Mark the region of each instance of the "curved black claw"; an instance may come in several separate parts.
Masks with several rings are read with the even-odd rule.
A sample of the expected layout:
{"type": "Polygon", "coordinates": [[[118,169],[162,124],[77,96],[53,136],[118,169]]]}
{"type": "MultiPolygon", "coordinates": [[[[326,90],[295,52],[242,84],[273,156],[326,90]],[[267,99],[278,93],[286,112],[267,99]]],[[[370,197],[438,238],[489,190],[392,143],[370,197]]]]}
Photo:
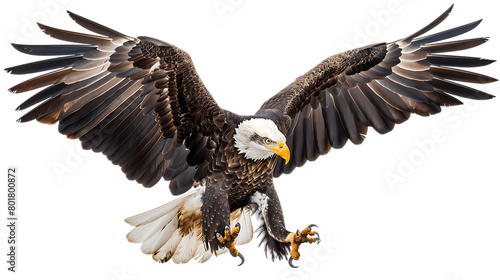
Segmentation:
{"type": "Polygon", "coordinates": [[[240,253],[238,251],[238,256],[241,260],[241,262],[238,266],[244,265],[242,264],[246,261],[245,260],[244,256],[240,253]]]}
{"type": "Polygon", "coordinates": [[[320,236],[318,232],[313,232],[317,235],[316,236],[315,238],[318,244],[321,242],[320,236]]]}
{"type": "Polygon", "coordinates": [[[315,224],[311,224],[307,227],[310,229],[312,229],[314,227],[319,227],[315,224]]]}
{"type": "Polygon", "coordinates": [[[292,261],[293,263],[293,258],[290,257],[288,262],[290,266],[290,267],[294,268],[298,268],[298,266],[293,265],[292,261]]]}
{"type": "Polygon", "coordinates": [[[241,226],[239,222],[238,221],[235,225],[236,229],[237,227],[239,231],[241,228],[241,226]]]}

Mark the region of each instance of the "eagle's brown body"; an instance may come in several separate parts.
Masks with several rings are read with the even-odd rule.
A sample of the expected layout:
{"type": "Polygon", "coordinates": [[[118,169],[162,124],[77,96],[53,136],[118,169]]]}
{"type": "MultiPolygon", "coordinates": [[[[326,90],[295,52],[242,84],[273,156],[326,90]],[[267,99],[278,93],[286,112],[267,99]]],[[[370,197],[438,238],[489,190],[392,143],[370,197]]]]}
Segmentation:
{"type": "MultiPolygon", "coordinates": [[[[229,224],[229,213],[251,204],[251,198],[257,191],[269,195],[270,208],[268,214],[274,221],[272,230],[284,240],[289,232],[285,228],[283,215],[273,183],[273,172],[278,159],[276,155],[264,161],[254,161],[241,156],[235,146],[234,134],[236,126],[244,119],[256,117],[264,117],[263,115],[241,118],[230,114],[227,118],[232,117],[233,121],[227,121],[228,125],[223,127],[220,138],[220,145],[207,159],[207,173],[202,182],[206,187],[203,198],[202,221],[205,242],[211,242],[210,247],[214,250],[219,248],[215,233],[224,231],[225,226],[229,224]]],[[[284,243],[280,252],[286,253],[288,246],[284,243]]],[[[269,247],[275,245],[268,242],[266,243],[269,247]]],[[[262,230],[267,234],[268,230],[262,230]]],[[[279,254],[279,258],[284,257],[279,254]]]]}

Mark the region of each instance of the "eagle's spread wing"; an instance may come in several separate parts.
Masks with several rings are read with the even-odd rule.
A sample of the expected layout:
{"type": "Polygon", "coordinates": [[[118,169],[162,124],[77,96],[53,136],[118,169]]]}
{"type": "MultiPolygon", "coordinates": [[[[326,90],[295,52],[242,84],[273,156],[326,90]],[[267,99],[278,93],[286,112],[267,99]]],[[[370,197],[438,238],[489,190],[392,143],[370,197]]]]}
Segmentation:
{"type": "Polygon", "coordinates": [[[364,47],[329,57],[267,101],[262,107],[260,111],[279,111],[288,121],[285,126],[287,141],[291,155],[290,161],[286,166],[284,160],[280,158],[274,171],[275,177],[292,172],[295,168],[315,159],[320,155],[326,154],[331,148],[342,148],[348,140],[356,144],[362,143],[368,127],[372,127],[381,134],[391,131],[395,125],[406,121],[412,113],[426,116],[440,112],[441,107],[462,104],[452,95],[474,99],[488,99],[494,96],[455,82],[488,83],[497,80],[487,76],[450,67],[474,67],[486,65],[494,61],[473,57],[444,55],[440,53],[468,49],[486,42],[488,38],[483,38],[446,42],[439,42],[462,34],[476,27],[479,21],[428,36],[417,38],[437,25],[447,17],[451,8],[423,29],[401,40],[364,47]]]}
{"type": "Polygon", "coordinates": [[[173,194],[183,193],[193,185],[193,180],[202,175],[207,166],[204,162],[206,154],[212,147],[210,138],[224,124],[224,112],[220,109],[199,78],[189,55],[179,48],[152,38],[144,37],[134,38],[115,31],[70,12],[69,14],[79,25],[100,35],[83,34],[58,29],[39,24],[42,30],[51,37],[79,44],[63,45],[12,45],[18,50],[28,54],[57,56],[59,57],[7,68],[8,73],[23,74],[55,70],[14,86],[9,90],[18,93],[46,87],[19,106],[18,110],[40,104],[20,118],[21,123],[35,119],[43,123],[53,124],[59,122],[59,132],[70,138],[81,140],[83,148],[103,153],[115,164],[119,164],[128,179],[137,181],[147,187],[152,186],[162,178],[171,181],[170,187],[173,194]]]}

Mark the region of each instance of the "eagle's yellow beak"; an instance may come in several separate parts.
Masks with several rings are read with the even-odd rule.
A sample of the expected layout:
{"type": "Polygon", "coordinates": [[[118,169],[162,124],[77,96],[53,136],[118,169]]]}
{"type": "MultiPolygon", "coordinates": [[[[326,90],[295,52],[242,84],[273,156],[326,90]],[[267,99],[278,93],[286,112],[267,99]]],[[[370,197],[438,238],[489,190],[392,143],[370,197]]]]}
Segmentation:
{"type": "Polygon", "coordinates": [[[285,159],[287,165],[288,161],[289,163],[290,155],[290,151],[288,147],[284,142],[280,142],[279,144],[279,148],[271,147],[265,147],[271,150],[278,155],[284,159],[285,159]]]}

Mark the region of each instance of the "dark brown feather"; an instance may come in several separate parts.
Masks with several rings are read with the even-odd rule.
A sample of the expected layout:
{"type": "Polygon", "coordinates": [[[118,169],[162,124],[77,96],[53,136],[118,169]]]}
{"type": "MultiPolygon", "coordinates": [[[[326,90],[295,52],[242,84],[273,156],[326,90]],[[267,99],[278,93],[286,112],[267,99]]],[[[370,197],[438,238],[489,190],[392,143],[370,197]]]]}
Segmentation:
{"type": "Polygon", "coordinates": [[[429,44],[421,46],[422,50],[428,53],[433,53],[450,52],[463,50],[475,47],[480,45],[488,41],[488,38],[476,38],[472,39],[461,40],[448,42],[442,42],[433,44],[429,44]]]}

